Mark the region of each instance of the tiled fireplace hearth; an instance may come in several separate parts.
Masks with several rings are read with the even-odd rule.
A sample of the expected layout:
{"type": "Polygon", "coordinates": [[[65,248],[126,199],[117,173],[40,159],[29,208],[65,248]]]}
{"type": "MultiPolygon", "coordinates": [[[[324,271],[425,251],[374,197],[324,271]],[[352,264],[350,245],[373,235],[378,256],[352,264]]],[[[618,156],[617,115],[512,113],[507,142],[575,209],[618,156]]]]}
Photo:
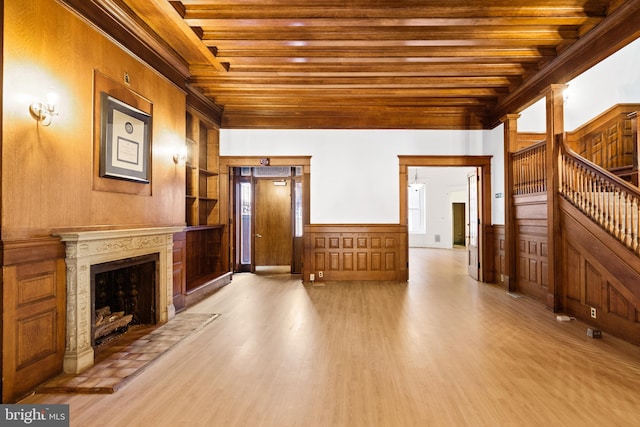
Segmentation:
{"type": "Polygon", "coordinates": [[[184,227],[158,227],[150,228],[92,231],[78,231],[57,233],[66,246],[67,283],[66,281],[67,301],[66,347],[63,366],[66,373],[79,373],[94,364],[94,350],[92,344],[92,311],[91,266],[150,254],[158,254],[158,275],[155,306],[156,323],[164,323],[176,316],[172,298],[173,278],[173,233],[183,231],[184,227]]]}

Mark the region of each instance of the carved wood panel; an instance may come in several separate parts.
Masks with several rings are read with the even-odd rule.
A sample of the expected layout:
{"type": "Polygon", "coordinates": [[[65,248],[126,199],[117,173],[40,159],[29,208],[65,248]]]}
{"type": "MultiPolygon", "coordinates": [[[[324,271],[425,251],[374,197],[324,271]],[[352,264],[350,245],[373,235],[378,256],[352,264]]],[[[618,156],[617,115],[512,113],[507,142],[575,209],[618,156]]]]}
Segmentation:
{"type": "Polygon", "coordinates": [[[393,225],[310,225],[305,227],[305,260],[303,269],[304,281],[309,281],[309,275],[313,273],[316,281],[359,280],[407,280],[407,241],[408,237],[406,227],[393,225]]]}

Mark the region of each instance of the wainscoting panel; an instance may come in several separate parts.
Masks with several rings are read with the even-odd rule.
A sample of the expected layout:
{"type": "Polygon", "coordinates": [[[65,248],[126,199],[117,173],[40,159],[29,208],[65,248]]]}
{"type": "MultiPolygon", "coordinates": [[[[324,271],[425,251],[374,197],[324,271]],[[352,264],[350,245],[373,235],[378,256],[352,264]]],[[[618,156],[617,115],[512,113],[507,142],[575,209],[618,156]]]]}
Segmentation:
{"type": "Polygon", "coordinates": [[[561,289],[564,308],[567,312],[583,320],[589,324],[600,328],[606,333],[613,333],[640,346],[640,262],[634,254],[594,223],[585,218],[578,210],[565,200],[561,200],[562,224],[562,254],[564,262],[560,264],[562,271],[563,285],[561,289]],[[596,309],[596,318],[591,318],[591,307],[596,309]]]}
{"type": "Polygon", "coordinates": [[[547,206],[545,194],[522,195],[514,197],[516,256],[517,291],[534,298],[542,302],[546,301],[548,290],[548,251],[546,213],[547,206]]]}
{"type": "Polygon", "coordinates": [[[4,258],[2,290],[2,402],[13,402],[43,382],[61,372],[65,346],[66,304],[66,280],[64,254],[64,246],[56,239],[34,239],[33,241],[3,242],[2,253],[4,258]]]}
{"type": "Polygon", "coordinates": [[[303,264],[303,282],[310,282],[310,274],[314,274],[315,282],[355,280],[385,280],[404,281],[408,280],[408,271],[407,267],[408,251],[407,244],[408,240],[407,227],[398,225],[374,225],[307,225],[304,230],[305,240],[305,258],[303,264]]]}
{"type": "Polygon", "coordinates": [[[494,279],[493,282],[503,287],[506,287],[505,280],[505,258],[506,254],[505,227],[504,225],[492,225],[493,232],[492,234],[494,261],[493,275],[494,279]]]}

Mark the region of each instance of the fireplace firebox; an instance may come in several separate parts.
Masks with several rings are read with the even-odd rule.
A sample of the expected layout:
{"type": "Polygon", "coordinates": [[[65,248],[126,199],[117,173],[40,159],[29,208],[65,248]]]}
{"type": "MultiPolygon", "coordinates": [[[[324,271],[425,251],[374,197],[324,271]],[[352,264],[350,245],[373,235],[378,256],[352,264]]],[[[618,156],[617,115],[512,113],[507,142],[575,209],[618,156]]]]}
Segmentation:
{"type": "Polygon", "coordinates": [[[155,325],[155,299],[157,284],[157,253],[99,264],[91,265],[92,309],[92,336],[94,348],[116,336],[127,331],[130,326],[155,325]]]}

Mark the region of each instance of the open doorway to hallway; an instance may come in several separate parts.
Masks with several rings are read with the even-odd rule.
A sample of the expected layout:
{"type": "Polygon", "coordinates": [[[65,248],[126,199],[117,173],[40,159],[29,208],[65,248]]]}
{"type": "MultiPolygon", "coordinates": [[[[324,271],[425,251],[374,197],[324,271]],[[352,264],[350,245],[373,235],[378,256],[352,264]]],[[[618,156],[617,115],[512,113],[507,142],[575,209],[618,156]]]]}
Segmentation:
{"type": "MultiPolygon", "coordinates": [[[[425,212],[425,233],[416,233],[412,226],[416,221],[410,218],[414,205],[410,209],[412,183],[420,184],[420,172],[430,168],[460,168],[464,171],[460,176],[460,190],[467,190],[466,225],[465,238],[468,274],[475,279],[481,281],[491,277],[490,248],[487,226],[491,220],[491,156],[400,156],[399,157],[400,185],[400,225],[407,225],[407,247],[422,247],[453,248],[453,202],[462,203],[466,200],[451,200],[452,189],[446,189],[446,184],[452,182],[447,177],[433,177],[431,186],[446,197],[430,198],[426,183],[424,187],[425,197],[421,207],[425,212]],[[427,215],[430,210],[433,215],[431,221],[442,234],[429,229],[430,221],[427,215]],[[462,180],[465,175],[465,187],[462,180]],[[443,239],[445,232],[447,237],[443,239]]],[[[411,266],[409,262],[408,268],[410,273],[411,266]]]]}

